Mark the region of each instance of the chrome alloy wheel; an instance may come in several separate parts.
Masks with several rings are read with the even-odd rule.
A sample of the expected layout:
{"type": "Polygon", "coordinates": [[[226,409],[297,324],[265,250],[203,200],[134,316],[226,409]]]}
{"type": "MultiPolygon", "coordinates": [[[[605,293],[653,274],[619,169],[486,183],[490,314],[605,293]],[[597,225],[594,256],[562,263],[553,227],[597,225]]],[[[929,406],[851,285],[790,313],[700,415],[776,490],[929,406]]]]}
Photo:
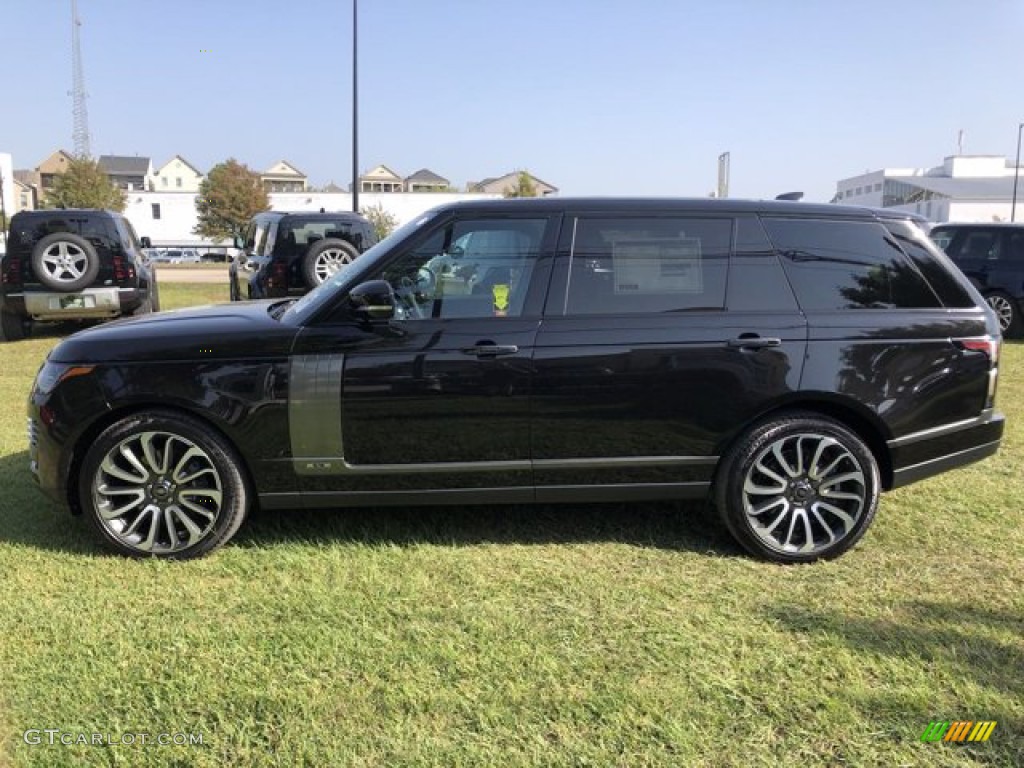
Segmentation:
{"type": "Polygon", "coordinates": [[[106,453],[92,481],[91,496],[101,524],[116,539],[128,548],[147,553],[168,554],[183,550],[203,540],[213,529],[222,508],[223,498],[222,480],[210,455],[190,440],[171,432],[148,431],[130,435],[106,453]]]}
{"type": "Polygon", "coordinates": [[[1005,333],[1012,324],[1014,308],[1008,299],[1001,295],[995,294],[987,297],[986,301],[990,307],[994,310],[998,320],[1001,332],[1005,333]]]}
{"type": "Polygon", "coordinates": [[[320,284],[328,280],[343,268],[352,262],[354,258],[350,252],[340,248],[328,248],[316,255],[314,270],[317,283],[320,284]]]}
{"type": "Polygon", "coordinates": [[[865,510],[867,493],[865,469],[854,455],[835,439],[822,434],[802,433],[777,439],[759,453],[748,471],[743,483],[743,505],[751,530],[768,547],[779,552],[813,554],[829,549],[854,529],[865,510]]]}
{"type": "Polygon", "coordinates": [[[50,245],[43,253],[41,261],[43,268],[51,279],[57,282],[70,283],[80,279],[85,273],[88,266],[88,256],[82,249],[73,243],[63,241],[59,241],[50,245]]]}

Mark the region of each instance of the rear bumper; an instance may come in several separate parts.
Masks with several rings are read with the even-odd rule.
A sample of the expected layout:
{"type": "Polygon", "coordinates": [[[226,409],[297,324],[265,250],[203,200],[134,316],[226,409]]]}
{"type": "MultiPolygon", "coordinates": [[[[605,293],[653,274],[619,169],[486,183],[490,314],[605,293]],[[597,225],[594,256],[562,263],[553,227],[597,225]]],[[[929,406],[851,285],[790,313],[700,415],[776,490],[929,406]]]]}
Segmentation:
{"type": "Polygon", "coordinates": [[[6,294],[3,298],[3,308],[9,313],[44,321],[57,321],[65,319],[107,319],[130,313],[140,306],[143,300],[143,292],[134,287],[104,287],[84,289],[80,291],[67,293],[43,291],[28,291],[6,294]]]}
{"type": "Polygon", "coordinates": [[[975,419],[945,425],[888,441],[893,469],[893,488],[904,486],[946,471],[979,461],[997,453],[1005,427],[1005,417],[1000,413],[989,410],[975,419]]]}

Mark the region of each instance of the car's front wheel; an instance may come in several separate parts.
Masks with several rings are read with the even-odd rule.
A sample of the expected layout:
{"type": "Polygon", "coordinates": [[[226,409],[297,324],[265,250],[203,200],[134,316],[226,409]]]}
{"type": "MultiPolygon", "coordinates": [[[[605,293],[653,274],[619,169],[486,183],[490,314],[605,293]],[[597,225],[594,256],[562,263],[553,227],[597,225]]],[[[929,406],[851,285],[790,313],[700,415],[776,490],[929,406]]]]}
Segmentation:
{"type": "Polygon", "coordinates": [[[199,557],[225,544],[239,528],[247,512],[249,495],[236,452],[226,440],[190,416],[169,411],[157,410],[130,415],[106,428],[86,451],[79,477],[79,499],[82,509],[105,543],[121,554],[136,557],[155,557],[181,559],[199,557]]]}
{"type": "Polygon", "coordinates": [[[752,427],[726,454],[718,471],[714,498],[720,517],[738,542],[751,553],[775,562],[794,563],[833,558],[848,550],[862,537],[876,513],[880,489],[876,459],[860,437],[838,422],[813,413],[791,412],[752,427]]]}

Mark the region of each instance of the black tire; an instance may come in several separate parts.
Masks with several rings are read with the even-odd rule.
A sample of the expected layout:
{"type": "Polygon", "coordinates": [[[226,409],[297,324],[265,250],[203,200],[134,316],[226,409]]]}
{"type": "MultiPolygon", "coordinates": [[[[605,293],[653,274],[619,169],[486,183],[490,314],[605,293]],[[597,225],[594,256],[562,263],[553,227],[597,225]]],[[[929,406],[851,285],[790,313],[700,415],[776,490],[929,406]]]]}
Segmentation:
{"type": "Polygon", "coordinates": [[[0,335],[2,335],[3,339],[10,342],[23,340],[28,334],[28,321],[22,316],[7,312],[0,311],[0,335]]]}
{"type": "Polygon", "coordinates": [[[343,240],[336,238],[329,238],[316,241],[309,249],[303,258],[302,268],[304,281],[309,289],[315,288],[335,274],[339,269],[355,260],[359,254],[355,247],[343,240]]]}
{"type": "Polygon", "coordinates": [[[837,557],[855,545],[873,521],[878,505],[880,485],[877,463],[870,450],[857,435],[837,421],[814,413],[793,411],[755,425],[736,441],[722,460],[716,476],[714,499],[720,518],[742,547],[761,558],[782,563],[800,563],[837,557]]]}
{"type": "Polygon", "coordinates": [[[173,411],[156,410],[134,414],[115,423],[102,432],[85,453],[78,479],[78,497],[83,512],[106,545],[121,554],[133,557],[155,557],[167,559],[188,559],[202,556],[224,545],[237,531],[246,516],[250,495],[239,457],[229,442],[197,419],[173,411]],[[125,458],[126,451],[136,459],[134,463],[125,458]]]}
{"type": "Polygon", "coordinates": [[[32,250],[31,259],[32,268],[36,277],[41,284],[53,290],[63,292],[73,292],[82,290],[94,282],[99,273],[100,261],[94,246],[84,238],[70,233],[59,232],[49,235],[39,240],[32,250]]]}
{"type": "Polygon", "coordinates": [[[1009,295],[1000,291],[994,291],[985,295],[985,300],[995,313],[1004,337],[1011,338],[1020,336],[1022,331],[1022,323],[1018,303],[1009,295]]]}

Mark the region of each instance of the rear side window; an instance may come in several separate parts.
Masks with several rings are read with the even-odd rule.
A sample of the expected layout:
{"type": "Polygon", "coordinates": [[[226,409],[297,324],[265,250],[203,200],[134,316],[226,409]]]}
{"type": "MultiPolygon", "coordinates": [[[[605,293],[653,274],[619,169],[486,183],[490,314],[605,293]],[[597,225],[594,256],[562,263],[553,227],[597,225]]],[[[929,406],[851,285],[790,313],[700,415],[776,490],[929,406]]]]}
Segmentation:
{"type": "Polygon", "coordinates": [[[730,311],[798,311],[797,303],[777,257],[766,236],[759,219],[753,215],[737,218],[734,252],[729,271],[727,306],[730,311]]]}
{"type": "Polygon", "coordinates": [[[976,306],[973,300],[954,272],[956,268],[946,255],[935,249],[930,240],[915,226],[904,220],[886,221],[886,227],[925,278],[945,306],[951,308],[970,308],[976,306]]]}
{"type": "Polygon", "coordinates": [[[577,219],[570,267],[567,315],[601,315],[627,313],[657,313],[694,310],[719,310],[724,308],[726,279],[731,243],[733,220],[724,218],[647,217],[643,218],[581,218],[577,219]]]}
{"type": "Polygon", "coordinates": [[[769,236],[781,254],[783,266],[801,305],[805,310],[933,308],[941,306],[937,296],[900,248],[895,239],[881,223],[873,221],[844,221],[811,219],[765,218],[763,222],[769,236]]]}

